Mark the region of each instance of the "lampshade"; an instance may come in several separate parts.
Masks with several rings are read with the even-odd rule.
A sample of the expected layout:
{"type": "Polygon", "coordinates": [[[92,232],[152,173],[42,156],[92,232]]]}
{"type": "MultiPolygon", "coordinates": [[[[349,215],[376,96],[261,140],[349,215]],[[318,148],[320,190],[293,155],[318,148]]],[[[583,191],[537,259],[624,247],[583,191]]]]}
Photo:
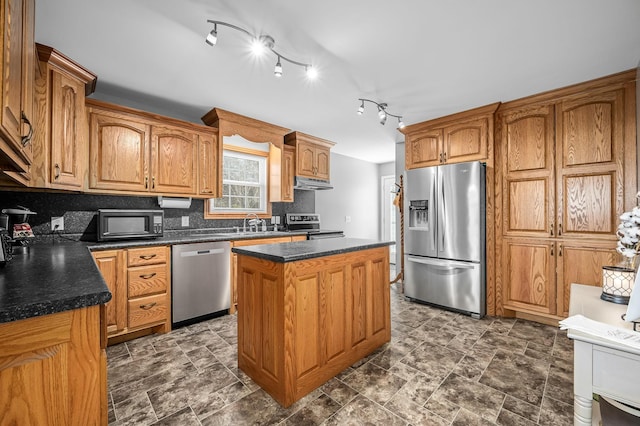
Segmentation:
{"type": "Polygon", "coordinates": [[[602,290],[601,299],[607,301],[620,304],[628,304],[635,281],[635,271],[636,270],[617,266],[603,266],[602,290]]]}

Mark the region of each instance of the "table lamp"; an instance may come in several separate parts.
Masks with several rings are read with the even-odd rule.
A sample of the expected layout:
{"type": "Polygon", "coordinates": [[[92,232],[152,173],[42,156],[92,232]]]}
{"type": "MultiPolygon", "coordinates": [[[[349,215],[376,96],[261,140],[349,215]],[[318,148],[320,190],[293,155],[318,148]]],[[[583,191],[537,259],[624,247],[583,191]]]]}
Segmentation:
{"type": "Polygon", "coordinates": [[[601,299],[607,301],[619,304],[628,304],[634,286],[635,278],[635,270],[633,269],[617,266],[603,266],[602,277],[602,290],[601,299]]]}

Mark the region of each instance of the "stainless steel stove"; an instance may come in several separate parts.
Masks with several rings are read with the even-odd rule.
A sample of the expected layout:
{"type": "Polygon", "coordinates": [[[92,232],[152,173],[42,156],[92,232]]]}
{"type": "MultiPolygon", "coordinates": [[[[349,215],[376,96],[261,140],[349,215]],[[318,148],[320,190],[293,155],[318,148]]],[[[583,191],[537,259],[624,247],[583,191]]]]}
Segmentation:
{"type": "Polygon", "coordinates": [[[307,231],[307,239],[311,240],[329,238],[337,238],[344,237],[343,231],[335,230],[328,230],[320,228],[320,218],[319,214],[313,213],[287,213],[285,217],[285,223],[289,231],[307,231]]]}

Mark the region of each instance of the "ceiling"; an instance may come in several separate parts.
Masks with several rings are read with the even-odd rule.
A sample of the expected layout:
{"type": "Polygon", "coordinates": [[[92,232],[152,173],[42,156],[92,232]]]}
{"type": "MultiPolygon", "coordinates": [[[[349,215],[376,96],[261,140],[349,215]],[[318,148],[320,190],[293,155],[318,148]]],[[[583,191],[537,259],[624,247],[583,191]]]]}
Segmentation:
{"type": "Polygon", "coordinates": [[[634,68],[640,61],[640,0],[398,0],[327,0],[319,1],[263,0],[36,0],[36,41],[53,47],[98,75],[97,97],[120,97],[160,112],[169,110],[196,123],[205,112],[216,107],[337,142],[333,152],[376,163],[394,161],[394,143],[404,138],[396,129],[397,121],[390,117],[384,126],[379,124],[374,104],[367,104],[363,116],[356,115],[360,97],[388,103],[388,111],[401,116],[407,125],[499,101],[506,101],[634,68]],[[259,61],[247,52],[248,38],[238,31],[218,26],[218,44],[213,48],[203,41],[212,28],[207,19],[224,21],[244,28],[255,34],[270,34],[275,40],[275,49],[292,59],[314,64],[321,74],[315,82],[307,81],[302,68],[283,62],[284,76],[277,80],[272,73],[277,58],[271,54],[259,61]]]}

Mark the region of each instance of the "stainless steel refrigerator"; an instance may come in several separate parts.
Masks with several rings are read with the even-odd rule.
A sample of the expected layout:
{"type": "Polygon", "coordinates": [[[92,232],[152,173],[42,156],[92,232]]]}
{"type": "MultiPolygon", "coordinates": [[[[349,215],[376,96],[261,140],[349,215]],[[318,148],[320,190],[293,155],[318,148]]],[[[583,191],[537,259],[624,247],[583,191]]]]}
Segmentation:
{"type": "Polygon", "coordinates": [[[405,197],[405,269],[404,280],[405,296],[412,300],[425,302],[468,314],[477,319],[485,315],[486,287],[485,164],[478,162],[469,162],[410,170],[406,172],[405,197]]]}

